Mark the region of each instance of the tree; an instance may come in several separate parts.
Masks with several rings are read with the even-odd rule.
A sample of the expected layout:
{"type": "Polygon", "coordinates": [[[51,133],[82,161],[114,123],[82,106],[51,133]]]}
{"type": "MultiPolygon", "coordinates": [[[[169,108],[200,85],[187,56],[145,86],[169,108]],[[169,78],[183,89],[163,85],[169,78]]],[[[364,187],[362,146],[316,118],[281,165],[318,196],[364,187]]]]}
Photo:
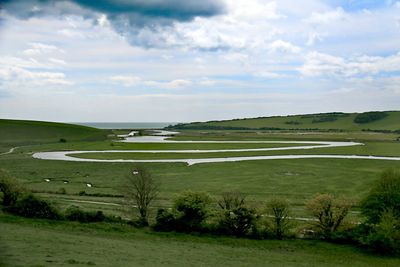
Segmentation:
{"type": "Polygon", "coordinates": [[[3,200],[2,202],[4,206],[11,206],[15,204],[19,196],[20,197],[24,192],[24,190],[20,184],[10,175],[5,171],[0,169],[0,190],[3,194],[3,200]]]}
{"type": "Polygon", "coordinates": [[[400,220],[394,216],[393,210],[389,209],[382,212],[381,217],[379,223],[373,225],[369,230],[367,235],[361,237],[361,243],[366,245],[376,252],[384,254],[400,254],[400,220]]]}
{"type": "Polygon", "coordinates": [[[369,223],[375,224],[379,223],[382,213],[387,210],[392,210],[394,218],[400,219],[400,172],[393,170],[387,170],[381,174],[380,180],[376,181],[372,188],[366,197],[362,200],[361,204],[361,208],[362,212],[367,218],[369,223]]]}
{"type": "Polygon", "coordinates": [[[237,191],[229,191],[231,192],[226,192],[222,193],[221,199],[218,202],[219,207],[224,210],[230,210],[244,206],[246,196],[241,193],[237,191]]]}
{"type": "Polygon", "coordinates": [[[242,236],[246,234],[251,228],[254,224],[256,218],[256,214],[255,210],[246,206],[245,200],[245,196],[239,192],[235,191],[227,192],[222,194],[222,198],[218,202],[219,207],[222,209],[219,221],[218,222],[218,231],[222,232],[222,233],[231,235],[242,236]]]}
{"type": "Polygon", "coordinates": [[[335,198],[332,194],[318,194],[313,198],[306,203],[306,208],[309,213],[317,219],[316,225],[325,237],[329,237],[329,235],[337,230],[348,213],[349,209],[353,206],[350,200],[344,198],[340,199],[335,198]]]}
{"type": "Polygon", "coordinates": [[[283,239],[284,236],[290,227],[291,225],[289,219],[289,205],[287,201],[282,199],[272,199],[268,204],[268,209],[269,213],[272,213],[273,219],[273,228],[275,235],[277,239],[283,239]]]}
{"type": "Polygon", "coordinates": [[[138,165],[132,167],[126,177],[127,182],[124,188],[124,194],[128,199],[132,206],[138,210],[140,217],[139,222],[141,225],[148,226],[148,215],[149,207],[152,202],[158,194],[159,190],[159,186],[152,177],[150,173],[142,166],[138,165]]]}
{"type": "Polygon", "coordinates": [[[207,218],[209,210],[209,204],[211,203],[211,199],[209,195],[203,192],[199,192],[185,191],[176,197],[174,201],[174,210],[178,213],[177,220],[177,224],[178,230],[183,231],[198,231],[202,230],[204,220],[207,218]]]}
{"type": "Polygon", "coordinates": [[[400,254],[400,171],[388,170],[381,174],[380,179],[375,183],[366,197],[361,201],[361,208],[362,212],[367,218],[366,222],[362,225],[367,228],[367,234],[360,237],[361,242],[377,252],[391,254],[400,254]]]}

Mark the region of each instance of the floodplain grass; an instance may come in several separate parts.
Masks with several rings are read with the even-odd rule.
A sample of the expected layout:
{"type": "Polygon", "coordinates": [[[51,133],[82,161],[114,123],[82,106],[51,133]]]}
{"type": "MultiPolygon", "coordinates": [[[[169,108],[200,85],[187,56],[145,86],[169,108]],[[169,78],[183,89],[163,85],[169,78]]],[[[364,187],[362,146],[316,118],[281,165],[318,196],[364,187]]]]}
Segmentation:
{"type": "MultiPolygon", "coordinates": [[[[187,159],[210,158],[239,157],[261,156],[276,155],[291,155],[314,154],[327,154],[350,155],[375,156],[400,156],[400,142],[395,141],[391,142],[367,142],[362,145],[347,147],[340,147],[308,149],[299,149],[268,151],[254,151],[232,152],[188,153],[145,153],[141,152],[139,153],[131,152],[133,153],[125,152],[104,152],[98,153],[94,152],[69,154],[69,156],[80,158],[97,159],[187,159]]],[[[302,144],[292,145],[293,146],[303,146],[302,144]]],[[[276,147],[280,147],[278,143],[276,147]]]]}
{"type": "Polygon", "coordinates": [[[0,249],[2,265],[7,266],[65,266],[77,264],[84,266],[219,266],[326,266],[350,266],[354,267],[375,266],[399,266],[400,258],[383,257],[368,254],[353,246],[332,244],[320,241],[304,240],[254,240],[206,235],[197,235],[170,233],[158,233],[143,229],[136,229],[128,225],[115,223],[101,223],[85,224],[74,222],[63,222],[21,218],[6,214],[0,214],[1,238],[0,249]]]}
{"type": "MultiPolygon", "coordinates": [[[[268,160],[201,164],[190,166],[183,163],[145,163],[145,167],[150,170],[154,177],[161,185],[160,199],[171,199],[175,194],[188,189],[195,191],[206,191],[216,197],[223,192],[231,190],[238,190],[246,194],[252,199],[260,201],[267,201],[276,196],[287,198],[293,206],[303,206],[305,200],[317,193],[330,193],[352,197],[358,200],[367,192],[370,185],[379,175],[383,170],[391,168],[400,168],[400,162],[368,160],[325,159],[294,159],[290,160],[268,160]]],[[[28,188],[45,193],[50,192],[56,193],[61,188],[65,188],[66,192],[65,196],[74,198],[83,190],[89,193],[120,194],[124,178],[130,167],[131,163],[107,163],[75,162],[53,161],[34,159],[30,155],[17,153],[4,156],[0,158],[0,166],[18,178],[28,188]],[[87,187],[87,183],[93,184],[91,188],[87,187]],[[50,178],[50,183],[44,180],[50,178]]]]}
{"type": "MultiPolygon", "coordinates": [[[[369,255],[353,247],[325,243],[318,241],[295,240],[279,241],[265,240],[261,241],[210,236],[199,236],[169,233],[157,233],[145,230],[139,230],[126,225],[99,223],[88,225],[72,222],[56,222],[26,219],[0,213],[0,247],[1,259],[10,266],[63,266],[71,264],[110,266],[154,266],[158,265],[179,266],[282,266],[396,266],[400,264],[398,258],[384,258],[374,255],[369,255]]],[[[383,170],[393,168],[400,168],[400,162],[365,160],[329,159],[294,159],[284,160],[252,161],[202,164],[191,166],[181,163],[149,163],[143,164],[161,185],[161,191],[151,211],[153,216],[157,207],[169,207],[175,194],[187,190],[209,192],[215,200],[223,191],[238,190],[247,195],[250,203],[262,207],[264,203],[275,197],[287,198],[293,210],[293,216],[305,217],[304,202],[317,193],[331,193],[339,196],[352,197],[356,202],[364,196],[383,170]]],[[[6,169],[27,187],[64,210],[73,204],[85,210],[102,210],[107,214],[131,217],[122,206],[109,205],[123,203],[123,198],[111,196],[120,194],[124,177],[131,167],[131,163],[108,163],[72,162],[40,160],[32,158],[32,153],[39,151],[78,150],[139,149],[215,149],[275,147],[283,144],[135,144],[114,142],[110,139],[88,141],[85,136],[64,143],[42,136],[33,145],[27,141],[30,131],[24,131],[25,136],[13,142],[0,144],[1,149],[24,144],[12,153],[0,156],[0,168],[6,169]],[[88,194],[79,195],[82,190],[88,194]]],[[[186,140],[299,140],[366,141],[366,146],[302,150],[298,153],[323,154],[367,154],[387,156],[399,155],[399,142],[394,141],[399,135],[366,132],[328,133],[273,133],[262,131],[247,132],[243,131],[185,131],[173,139],[186,140]]],[[[357,206],[351,213],[351,218],[359,219],[357,206]]],[[[285,151],[276,151],[272,154],[281,154],[285,151]]]]}
{"type": "MultiPolygon", "coordinates": [[[[240,190],[255,201],[268,201],[274,196],[286,197],[295,206],[297,215],[304,216],[303,205],[306,199],[319,192],[324,192],[354,197],[357,201],[367,190],[370,182],[377,178],[380,172],[388,168],[400,168],[399,162],[366,160],[326,159],[294,159],[290,160],[256,161],[203,164],[188,166],[184,163],[146,163],[145,165],[162,185],[159,200],[161,206],[169,205],[169,201],[175,194],[185,190],[206,191],[216,197],[222,192],[232,190],[240,190]]],[[[79,141],[63,143],[39,144],[18,148],[13,153],[0,156],[0,168],[7,169],[29,188],[54,200],[65,208],[69,202],[54,196],[61,196],[70,200],[76,199],[80,191],[84,191],[90,194],[121,194],[120,188],[123,184],[124,177],[131,165],[130,163],[96,163],[53,161],[33,159],[31,153],[39,151],[131,149],[171,150],[194,149],[234,149],[268,147],[295,146],[299,144],[234,144],[220,143],[216,144],[174,143],[126,143],[106,141],[79,141]],[[65,189],[65,194],[57,194],[61,189],[65,189]],[[93,184],[91,188],[87,187],[87,183],[93,184]],[[44,180],[49,178],[50,182],[44,180]]],[[[174,154],[161,154],[164,157],[173,157],[196,156],[201,157],[291,154],[347,154],[387,156],[400,156],[400,141],[382,141],[388,138],[383,133],[368,133],[368,138],[374,135],[375,141],[368,141],[362,146],[301,150],[228,153],[174,154]]],[[[276,133],[272,139],[268,133],[248,132],[211,132],[207,134],[189,131],[185,131],[175,139],[196,139],[204,134],[206,140],[274,140],[276,133]]],[[[81,206],[89,208],[99,207],[110,208],[105,205],[98,205],[91,203],[77,203],[81,206]]],[[[159,158],[160,154],[153,154],[138,153],[135,157],[159,158]]],[[[323,138],[325,134],[316,133],[307,140],[330,140],[323,138]]],[[[82,200],[95,201],[96,197],[78,196],[82,200]]],[[[291,135],[295,141],[303,138],[303,134],[291,135]]],[[[106,202],[118,203],[121,199],[107,198],[106,202]]],[[[340,140],[348,140],[341,132],[336,137],[340,140]]],[[[353,133],[355,137],[364,138],[366,133],[353,133]]],[[[118,157],[131,157],[130,153],[122,153],[118,157]]],[[[109,153],[97,155],[103,157],[116,156],[109,153]]],[[[280,140],[286,134],[281,132],[280,140]]],[[[104,197],[97,197],[101,201],[104,197]]]]}

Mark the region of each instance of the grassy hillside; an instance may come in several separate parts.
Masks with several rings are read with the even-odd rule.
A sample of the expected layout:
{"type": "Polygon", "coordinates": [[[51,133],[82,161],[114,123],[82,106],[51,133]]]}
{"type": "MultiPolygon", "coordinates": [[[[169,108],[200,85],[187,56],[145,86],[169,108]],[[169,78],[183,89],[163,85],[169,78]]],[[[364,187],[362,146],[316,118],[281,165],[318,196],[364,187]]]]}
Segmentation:
{"type": "Polygon", "coordinates": [[[6,147],[4,146],[22,145],[40,143],[48,143],[59,142],[61,138],[67,141],[90,140],[102,140],[106,138],[107,132],[99,129],[83,126],[70,124],[36,121],[14,120],[10,120],[0,119],[0,146],[6,147]]]}
{"type": "Polygon", "coordinates": [[[341,266],[363,267],[368,266],[399,266],[399,258],[381,257],[367,254],[354,247],[309,240],[252,240],[224,237],[188,235],[171,233],[157,233],[136,229],[128,225],[108,224],[85,224],[40,220],[26,219],[3,214],[0,213],[1,240],[0,245],[0,266],[289,266],[326,266],[330,267],[341,266]]]}
{"type": "Polygon", "coordinates": [[[356,131],[366,130],[381,131],[400,131],[400,111],[388,111],[386,112],[379,112],[363,114],[357,113],[327,113],[302,115],[284,116],[265,117],[217,121],[201,122],[182,124],[170,127],[174,129],[199,129],[222,130],[240,130],[253,129],[276,130],[287,130],[291,129],[312,130],[333,130],[356,131]],[[359,119],[363,117],[371,117],[371,121],[359,119]],[[358,123],[356,121],[363,121],[358,123]]]}

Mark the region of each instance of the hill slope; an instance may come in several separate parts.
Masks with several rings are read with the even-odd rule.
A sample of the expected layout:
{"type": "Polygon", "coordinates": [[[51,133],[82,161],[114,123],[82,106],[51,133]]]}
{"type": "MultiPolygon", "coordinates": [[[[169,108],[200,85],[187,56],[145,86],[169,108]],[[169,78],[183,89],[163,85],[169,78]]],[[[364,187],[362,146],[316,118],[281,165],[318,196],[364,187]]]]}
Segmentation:
{"type": "Polygon", "coordinates": [[[400,131],[400,111],[388,111],[386,112],[347,113],[327,113],[285,116],[264,117],[228,120],[220,121],[198,122],[185,124],[179,124],[167,128],[174,129],[194,129],[227,130],[247,130],[252,129],[263,130],[333,130],[356,131],[366,130],[383,131],[400,131]]]}
{"type": "Polygon", "coordinates": [[[12,145],[17,144],[21,145],[25,144],[44,143],[58,142],[60,139],[64,139],[68,141],[89,140],[101,140],[106,138],[107,131],[89,127],[63,123],[58,123],[38,121],[14,120],[10,120],[0,119],[0,145],[12,145]]]}

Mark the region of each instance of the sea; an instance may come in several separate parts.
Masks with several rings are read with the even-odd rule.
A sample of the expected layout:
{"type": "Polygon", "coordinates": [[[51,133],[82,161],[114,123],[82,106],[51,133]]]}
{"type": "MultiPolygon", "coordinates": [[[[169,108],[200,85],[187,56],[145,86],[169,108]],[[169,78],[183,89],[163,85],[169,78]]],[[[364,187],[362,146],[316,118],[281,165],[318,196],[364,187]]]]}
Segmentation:
{"type": "Polygon", "coordinates": [[[73,124],[77,124],[80,125],[93,127],[101,129],[161,129],[170,125],[175,125],[179,123],[177,122],[73,122],[73,124]]]}

